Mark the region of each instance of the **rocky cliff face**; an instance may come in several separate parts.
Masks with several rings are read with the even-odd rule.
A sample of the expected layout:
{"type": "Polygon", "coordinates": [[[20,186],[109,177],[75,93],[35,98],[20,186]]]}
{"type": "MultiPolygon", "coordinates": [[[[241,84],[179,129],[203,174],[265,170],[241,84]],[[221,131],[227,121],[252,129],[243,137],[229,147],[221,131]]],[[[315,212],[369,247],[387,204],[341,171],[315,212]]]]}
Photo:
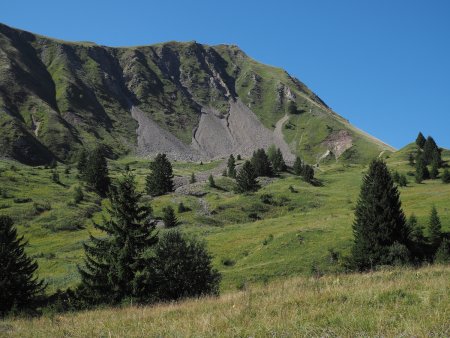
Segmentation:
{"type": "Polygon", "coordinates": [[[254,149],[274,144],[281,148],[286,157],[291,159],[297,154],[312,160],[319,158],[326,151],[332,151],[337,158],[349,150],[355,153],[361,140],[371,145],[374,154],[388,147],[356,130],[327,107],[324,102],[299,81],[282,70],[257,63],[234,45],[206,46],[195,42],[183,43],[174,42],[131,48],[113,48],[87,43],[72,43],[52,39],[0,25],[0,156],[13,158],[31,164],[44,163],[52,159],[71,160],[82,147],[90,147],[96,143],[103,143],[114,154],[135,153],[141,155],[153,155],[158,152],[167,152],[172,157],[187,160],[209,159],[226,156],[231,153],[249,155],[254,149]],[[334,144],[336,136],[345,132],[345,146],[334,144]]]}

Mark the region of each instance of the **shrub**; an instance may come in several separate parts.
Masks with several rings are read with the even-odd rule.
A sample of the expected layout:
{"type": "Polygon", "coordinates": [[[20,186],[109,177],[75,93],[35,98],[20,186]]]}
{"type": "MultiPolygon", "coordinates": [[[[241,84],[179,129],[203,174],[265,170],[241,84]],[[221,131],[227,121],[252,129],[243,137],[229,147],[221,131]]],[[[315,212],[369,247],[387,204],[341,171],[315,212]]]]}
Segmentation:
{"type": "Polygon", "coordinates": [[[34,215],[38,215],[45,211],[51,210],[51,204],[47,201],[39,203],[38,202],[34,202],[33,205],[34,215]]]}
{"type": "Polygon", "coordinates": [[[32,198],[14,198],[14,203],[20,204],[25,203],[32,202],[32,198]]]}

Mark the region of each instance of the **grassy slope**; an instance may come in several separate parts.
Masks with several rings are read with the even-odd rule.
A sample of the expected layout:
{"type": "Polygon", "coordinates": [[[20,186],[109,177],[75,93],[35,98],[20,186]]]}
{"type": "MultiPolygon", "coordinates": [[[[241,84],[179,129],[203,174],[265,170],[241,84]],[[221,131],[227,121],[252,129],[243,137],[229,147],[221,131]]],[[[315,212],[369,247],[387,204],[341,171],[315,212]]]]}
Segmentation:
{"type": "Polygon", "coordinates": [[[263,286],[249,288],[243,291],[225,294],[220,297],[185,301],[148,307],[129,307],[98,310],[60,315],[56,317],[45,316],[34,320],[19,319],[0,321],[0,329],[12,337],[27,337],[72,336],[81,337],[104,336],[122,336],[145,337],[151,336],[180,337],[218,336],[223,337],[271,337],[352,336],[431,336],[442,337],[450,335],[450,300],[449,293],[450,267],[434,266],[417,270],[407,269],[395,269],[366,274],[330,275],[319,279],[302,277],[289,279],[263,286]]]}
{"type": "MultiPolygon", "coordinates": [[[[287,276],[309,273],[313,264],[326,271],[333,271],[337,268],[328,262],[328,249],[335,249],[344,253],[348,252],[352,237],[351,228],[354,208],[365,167],[333,164],[322,168],[316,175],[323,183],[324,187],[314,187],[303,182],[290,174],[286,174],[265,186],[254,195],[237,195],[232,190],[233,184],[228,178],[216,177],[216,182],[221,189],[210,188],[199,182],[200,188],[207,193],[202,200],[197,197],[173,194],[160,197],[151,201],[156,216],[160,216],[162,207],[171,203],[175,208],[180,201],[193,210],[177,215],[183,223],[183,231],[205,238],[214,257],[214,264],[223,274],[222,290],[237,289],[247,283],[261,283],[287,276]],[[260,197],[264,194],[271,194],[275,203],[271,205],[262,203],[260,197]],[[253,212],[262,220],[253,221],[250,217],[253,212]],[[202,204],[207,204],[209,214],[205,214],[202,204]],[[289,192],[289,186],[293,186],[297,192],[289,192]],[[232,263],[224,266],[225,259],[232,263]]],[[[72,285],[78,281],[76,266],[83,257],[82,244],[92,229],[90,216],[98,220],[101,201],[93,194],[87,194],[86,199],[78,207],[71,204],[73,187],[77,184],[75,168],[66,176],[62,167],[58,168],[63,185],[53,183],[50,178],[50,170],[38,167],[34,168],[19,165],[15,163],[2,161],[0,165],[0,185],[8,198],[0,197],[0,213],[12,215],[21,233],[30,241],[29,253],[39,261],[39,274],[48,281],[51,290],[72,285]],[[51,210],[36,214],[33,202],[39,203],[50,202],[51,210]],[[30,197],[33,201],[26,203],[15,203],[13,198],[30,197]],[[86,227],[77,231],[78,226],[86,227]],[[13,164],[17,169],[11,170],[13,164]]],[[[408,176],[410,183],[408,187],[400,188],[405,213],[409,215],[414,212],[422,225],[426,225],[432,203],[436,205],[445,230],[450,230],[450,216],[448,212],[448,202],[450,198],[450,185],[443,185],[440,180],[428,181],[419,185],[413,183],[413,177],[408,176]]],[[[147,165],[147,161],[130,157],[111,162],[110,166],[113,176],[126,164],[135,169],[140,187],[143,188],[147,165]]],[[[174,163],[175,175],[186,176],[215,168],[220,162],[200,164],[174,163]]],[[[388,159],[389,166],[405,173],[413,169],[407,165],[407,151],[401,151],[388,159]]]]}

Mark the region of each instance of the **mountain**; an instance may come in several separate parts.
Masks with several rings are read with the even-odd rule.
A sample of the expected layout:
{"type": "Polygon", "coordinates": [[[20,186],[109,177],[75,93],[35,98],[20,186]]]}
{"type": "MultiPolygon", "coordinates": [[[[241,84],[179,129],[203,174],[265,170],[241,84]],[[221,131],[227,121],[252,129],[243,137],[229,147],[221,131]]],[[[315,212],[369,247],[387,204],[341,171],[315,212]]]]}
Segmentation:
{"type": "Polygon", "coordinates": [[[285,157],[291,162],[297,154],[313,163],[328,160],[363,162],[393,148],[354,127],[346,120],[334,112],[304,84],[283,70],[256,62],[236,46],[230,45],[209,46],[193,42],[170,42],[146,46],[119,48],[101,46],[88,42],[66,42],[19,30],[0,24],[0,157],[9,157],[28,164],[42,164],[53,160],[72,161],[80,149],[100,143],[106,146],[112,157],[126,154],[151,155],[164,151],[173,159],[196,161],[223,157],[233,153],[248,156],[257,148],[266,148],[273,144],[281,148],[285,157]]]}

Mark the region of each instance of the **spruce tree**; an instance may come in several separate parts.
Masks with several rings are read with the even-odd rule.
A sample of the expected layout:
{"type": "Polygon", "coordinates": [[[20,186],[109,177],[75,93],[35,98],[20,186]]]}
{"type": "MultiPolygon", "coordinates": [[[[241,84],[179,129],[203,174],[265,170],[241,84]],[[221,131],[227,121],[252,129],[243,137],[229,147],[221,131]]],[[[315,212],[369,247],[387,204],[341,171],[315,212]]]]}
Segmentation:
{"type": "Polygon", "coordinates": [[[436,179],[438,177],[439,173],[438,169],[438,165],[437,161],[433,160],[431,165],[431,169],[429,173],[431,179],[436,179]]]}
{"type": "Polygon", "coordinates": [[[34,274],[38,267],[37,263],[29,258],[25,253],[24,249],[27,244],[22,236],[18,238],[17,231],[13,226],[13,222],[11,218],[0,214],[0,317],[5,316],[13,307],[19,311],[30,309],[37,305],[36,303],[42,296],[46,285],[36,277],[35,278],[34,274]]]}
{"type": "Polygon", "coordinates": [[[231,154],[228,160],[227,165],[228,171],[227,173],[228,177],[235,178],[236,176],[235,159],[233,155],[234,154],[231,154]]]}
{"type": "Polygon", "coordinates": [[[408,220],[408,226],[410,230],[410,240],[413,242],[417,243],[421,243],[425,242],[425,238],[423,230],[424,230],[424,227],[418,224],[418,222],[417,217],[413,214],[412,213],[408,220]]]}
{"type": "Polygon", "coordinates": [[[314,170],[312,166],[308,165],[304,165],[303,167],[302,174],[303,177],[306,182],[310,183],[313,181],[314,177],[314,170]]]}
{"type": "Polygon", "coordinates": [[[107,163],[104,153],[103,147],[99,146],[94,149],[89,155],[87,159],[86,168],[84,172],[83,176],[88,186],[102,196],[105,196],[109,190],[111,182],[110,181],[107,163]]]}
{"type": "Polygon", "coordinates": [[[430,213],[429,223],[428,231],[429,229],[429,240],[431,245],[436,249],[440,245],[442,238],[442,229],[441,222],[436,209],[435,206],[433,206],[430,213]]]}
{"type": "Polygon", "coordinates": [[[152,212],[151,208],[140,204],[141,194],[137,192],[135,179],[132,172],[128,172],[118,179],[117,185],[112,188],[109,198],[111,207],[107,208],[108,217],[104,216],[101,224],[94,223],[95,228],[104,232],[106,236],[98,237],[90,236],[90,241],[83,246],[86,256],[83,267],[79,269],[82,281],[81,287],[82,293],[88,302],[95,303],[116,303],[126,298],[132,297],[141,298],[143,292],[148,292],[151,287],[142,276],[141,273],[149,263],[149,258],[145,257],[145,252],[157,243],[157,236],[155,232],[155,223],[151,218],[152,212]]]}
{"type": "Polygon", "coordinates": [[[293,168],[294,174],[300,176],[302,175],[303,171],[303,164],[301,158],[297,156],[294,163],[293,168]]]}
{"type": "Polygon", "coordinates": [[[167,193],[173,191],[173,174],[172,167],[170,162],[167,158],[165,154],[158,154],[155,159],[150,165],[151,172],[146,179],[146,190],[149,195],[155,196],[159,196],[167,193]]]}
{"type": "Polygon", "coordinates": [[[175,213],[174,209],[170,206],[167,206],[163,208],[163,220],[165,227],[170,228],[175,227],[179,225],[179,222],[175,214],[175,213]]]}
{"type": "Polygon", "coordinates": [[[366,270],[381,264],[392,264],[397,258],[392,254],[401,254],[402,258],[407,250],[406,246],[408,244],[409,230],[402,209],[398,191],[393,181],[385,162],[381,160],[374,160],[370,165],[368,172],[364,177],[359,198],[355,212],[355,220],[353,224],[354,241],[354,245],[352,249],[352,257],[355,267],[360,270],[366,270]]]}
{"type": "Polygon", "coordinates": [[[249,161],[246,161],[243,165],[236,177],[237,187],[237,191],[242,193],[246,192],[255,191],[258,189],[258,184],[256,180],[257,176],[254,169],[252,165],[249,161]]]}
{"type": "Polygon", "coordinates": [[[446,184],[450,183],[450,173],[448,169],[446,168],[443,173],[441,178],[442,182],[446,184]]]}
{"type": "Polygon", "coordinates": [[[271,162],[273,168],[275,172],[281,172],[286,170],[286,164],[285,162],[281,151],[280,148],[278,148],[274,150],[273,153],[268,153],[268,156],[271,162]]]}
{"type": "Polygon", "coordinates": [[[450,242],[448,239],[444,239],[441,243],[436,252],[434,258],[434,262],[437,263],[442,264],[446,264],[450,263],[450,242]]]}
{"type": "Polygon", "coordinates": [[[273,169],[270,161],[264,149],[257,149],[253,154],[251,161],[251,163],[257,176],[265,176],[269,177],[273,176],[273,169]]]}
{"type": "Polygon", "coordinates": [[[416,183],[420,183],[424,180],[429,178],[430,175],[424,159],[421,155],[420,157],[417,158],[416,163],[416,170],[415,177],[416,183]]]}
{"type": "Polygon", "coordinates": [[[426,140],[424,136],[420,131],[416,139],[416,142],[417,146],[421,149],[423,149],[425,144],[426,140]]]}
{"type": "Polygon", "coordinates": [[[440,159],[440,153],[436,143],[432,137],[428,136],[425,143],[423,147],[423,157],[426,164],[427,165],[431,163],[434,157],[435,159],[439,161],[440,159]]]}

